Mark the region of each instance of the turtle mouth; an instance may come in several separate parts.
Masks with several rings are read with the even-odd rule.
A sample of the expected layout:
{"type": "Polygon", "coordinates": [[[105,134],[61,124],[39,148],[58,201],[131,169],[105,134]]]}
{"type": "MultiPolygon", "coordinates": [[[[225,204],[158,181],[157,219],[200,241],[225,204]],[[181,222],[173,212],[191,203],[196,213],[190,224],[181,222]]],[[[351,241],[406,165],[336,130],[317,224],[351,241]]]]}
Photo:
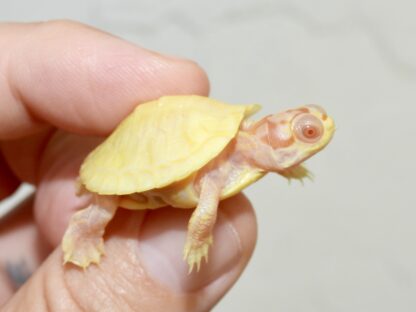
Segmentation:
{"type": "Polygon", "coordinates": [[[275,151],[275,156],[279,165],[279,167],[286,169],[299,164],[303,161],[303,159],[300,154],[298,150],[294,148],[283,148],[285,149],[280,149],[275,151]]]}

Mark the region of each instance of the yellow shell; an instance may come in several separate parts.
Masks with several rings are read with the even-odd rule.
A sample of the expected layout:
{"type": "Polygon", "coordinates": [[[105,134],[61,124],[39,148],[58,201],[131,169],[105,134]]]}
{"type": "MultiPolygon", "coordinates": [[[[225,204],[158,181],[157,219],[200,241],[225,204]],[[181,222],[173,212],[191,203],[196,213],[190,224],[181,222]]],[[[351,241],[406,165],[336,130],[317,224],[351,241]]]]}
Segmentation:
{"type": "Polygon", "coordinates": [[[85,188],[91,192],[106,195],[124,195],[143,192],[158,188],[162,188],[189,177],[218,155],[236,135],[243,119],[257,111],[260,107],[256,105],[229,105],[203,96],[168,96],[139,105],[116,129],[104,142],[88,155],[81,167],[80,174],[80,179],[85,188]]]}

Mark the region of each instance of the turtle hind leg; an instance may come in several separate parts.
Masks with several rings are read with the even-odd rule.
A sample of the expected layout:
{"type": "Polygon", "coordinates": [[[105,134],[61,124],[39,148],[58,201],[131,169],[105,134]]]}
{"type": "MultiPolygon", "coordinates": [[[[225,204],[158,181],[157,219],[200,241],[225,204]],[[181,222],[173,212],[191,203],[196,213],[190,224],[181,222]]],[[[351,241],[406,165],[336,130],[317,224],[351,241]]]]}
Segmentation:
{"type": "Polygon", "coordinates": [[[103,238],[105,227],[113,217],[116,211],[118,202],[116,196],[102,196],[94,195],[93,202],[86,208],[76,212],[71,218],[69,224],[62,241],[62,248],[64,255],[64,263],[70,262],[83,268],[87,267],[92,263],[100,263],[100,258],[104,253],[104,245],[103,238]]]}
{"type": "Polygon", "coordinates": [[[202,182],[201,187],[201,191],[198,205],[192,215],[188,225],[188,230],[184,252],[184,260],[186,260],[189,266],[189,273],[192,273],[194,266],[199,271],[202,259],[204,258],[208,262],[208,250],[213,241],[212,234],[212,230],[217,218],[217,211],[219,200],[219,190],[215,183],[207,177],[202,182]]]}
{"type": "Polygon", "coordinates": [[[194,267],[196,266],[197,273],[200,269],[201,263],[204,257],[207,263],[208,259],[208,250],[213,241],[212,234],[210,236],[204,239],[200,239],[198,242],[187,240],[184,250],[184,259],[188,262],[189,269],[188,274],[192,273],[194,267]]]}

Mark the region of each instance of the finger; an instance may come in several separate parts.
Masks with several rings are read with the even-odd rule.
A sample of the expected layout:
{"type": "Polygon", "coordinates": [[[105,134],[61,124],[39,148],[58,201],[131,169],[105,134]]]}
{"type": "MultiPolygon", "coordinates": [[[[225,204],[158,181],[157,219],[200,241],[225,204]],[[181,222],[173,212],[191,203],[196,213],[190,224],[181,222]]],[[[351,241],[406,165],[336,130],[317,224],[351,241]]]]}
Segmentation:
{"type": "Polygon", "coordinates": [[[35,218],[43,235],[52,246],[57,246],[60,242],[69,220],[71,216],[76,210],[84,208],[88,205],[88,200],[85,196],[77,197],[75,181],[76,181],[81,163],[90,151],[102,140],[95,137],[82,137],[62,132],[57,132],[50,138],[48,146],[43,153],[38,172],[40,181],[37,189],[34,208],[35,218]]]}
{"type": "Polygon", "coordinates": [[[35,24],[0,24],[0,73],[0,93],[2,97],[0,104],[0,139],[11,139],[35,132],[46,123],[73,132],[87,134],[108,134],[138,103],[159,97],[166,94],[182,94],[187,93],[208,94],[208,82],[205,74],[195,63],[157,54],[136,46],[113,36],[74,22],[60,21],[35,24]]]}
{"type": "Polygon", "coordinates": [[[33,200],[29,199],[22,203],[17,208],[13,214],[8,215],[5,219],[1,219],[0,230],[0,306],[4,304],[12,295],[16,291],[44,260],[51,250],[39,233],[33,219],[31,208],[33,200]]]}
{"type": "MultiPolygon", "coordinates": [[[[35,133],[19,139],[4,141],[6,142],[0,142],[0,149],[4,156],[8,171],[13,173],[20,181],[24,181],[36,185],[39,179],[38,172],[44,150],[48,144],[49,140],[56,131],[53,127],[45,127],[45,128],[35,133]]],[[[2,179],[2,174],[0,174],[0,179],[2,179]]]]}
{"type": "Polygon", "coordinates": [[[99,266],[92,266],[84,271],[72,266],[62,266],[62,255],[59,249],[54,252],[40,269],[5,307],[11,310],[26,310],[35,307],[39,310],[49,309],[55,311],[104,311],[209,311],[232,285],[236,280],[246,265],[254,248],[256,233],[256,224],[253,211],[249,203],[242,195],[230,199],[222,202],[214,235],[214,246],[210,250],[210,259],[208,264],[203,265],[200,272],[188,275],[186,264],[182,259],[182,249],[185,242],[186,226],[191,212],[187,210],[167,208],[148,212],[131,212],[124,210],[120,211],[109,227],[105,245],[106,253],[99,266]]]}

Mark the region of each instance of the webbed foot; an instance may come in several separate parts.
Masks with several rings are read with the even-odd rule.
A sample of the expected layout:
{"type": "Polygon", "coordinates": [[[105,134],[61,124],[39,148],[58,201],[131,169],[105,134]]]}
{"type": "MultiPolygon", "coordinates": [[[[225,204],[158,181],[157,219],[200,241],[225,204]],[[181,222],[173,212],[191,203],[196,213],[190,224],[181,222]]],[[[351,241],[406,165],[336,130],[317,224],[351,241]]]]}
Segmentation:
{"type": "Polygon", "coordinates": [[[105,227],[113,217],[117,208],[117,200],[112,197],[102,197],[98,196],[94,198],[94,203],[90,205],[86,208],[76,212],[71,218],[69,224],[62,241],[62,248],[64,255],[64,263],[70,262],[85,269],[92,263],[98,264],[102,255],[104,254],[104,243],[103,238],[105,227]]]}
{"type": "MultiPolygon", "coordinates": [[[[104,245],[103,238],[98,235],[94,236],[92,235],[85,237],[82,230],[77,229],[76,231],[72,231],[69,227],[67,232],[66,232],[62,242],[62,247],[64,254],[64,264],[68,262],[72,263],[85,269],[87,267],[92,263],[98,264],[102,255],[104,254],[104,245]]],[[[80,227],[80,225],[76,225],[76,227],[80,227]]]]}
{"type": "Polygon", "coordinates": [[[210,246],[214,242],[212,236],[210,236],[203,241],[199,241],[195,242],[193,239],[188,239],[185,245],[184,252],[184,260],[187,261],[189,268],[188,275],[193,271],[194,266],[196,266],[197,273],[199,271],[202,259],[205,258],[205,261],[208,262],[208,250],[210,246]]]}

